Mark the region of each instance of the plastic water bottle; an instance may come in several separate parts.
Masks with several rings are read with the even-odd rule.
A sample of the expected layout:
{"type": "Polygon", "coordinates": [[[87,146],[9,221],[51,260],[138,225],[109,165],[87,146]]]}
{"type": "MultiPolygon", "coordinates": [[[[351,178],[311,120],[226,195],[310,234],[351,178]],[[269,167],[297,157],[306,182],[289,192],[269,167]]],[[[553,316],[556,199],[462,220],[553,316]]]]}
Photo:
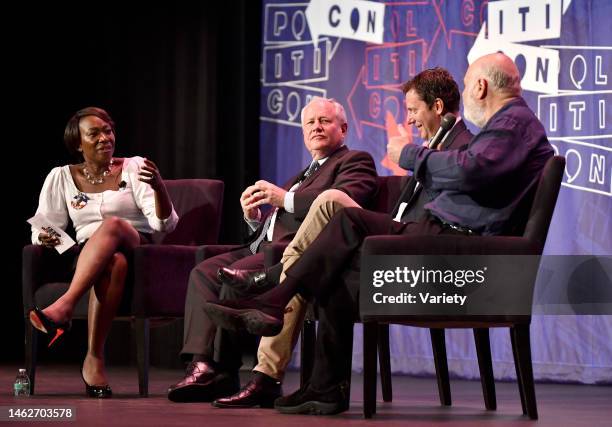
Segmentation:
{"type": "Polygon", "coordinates": [[[25,369],[21,368],[19,371],[14,383],[14,396],[18,397],[23,396],[30,396],[30,381],[25,369]]]}

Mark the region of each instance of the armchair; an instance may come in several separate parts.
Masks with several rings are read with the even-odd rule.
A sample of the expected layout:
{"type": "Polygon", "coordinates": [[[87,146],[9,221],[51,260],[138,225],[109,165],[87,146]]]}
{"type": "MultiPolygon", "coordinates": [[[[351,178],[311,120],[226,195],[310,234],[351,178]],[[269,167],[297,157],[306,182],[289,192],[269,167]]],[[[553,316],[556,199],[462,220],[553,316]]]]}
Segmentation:
{"type": "MultiPolygon", "coordinates": [[[[195,256],[198,245],[216,243],[219,236],[224,185],[222,181],[203,179],[165,180],[166,186],[175,209],[180,219],[175,229],[170,233],[154,233],[153,244],[138,246],[130,258],[130,271],[125,293],[116,320],[130,320],[136,337],[139,386],[139,394],[145,398],[148,394],[149,332],[151,319],[182,318],[189,274],[195,263],[195,256]]],[[[36,373],[38,333],[29,322],[28,312],[34,305],[46,307],[66,291],[71,280],[72,266],[76,252],[71,250],[59,256],[56,251],[36,245],[26,245],[23,250],[23,261],[22,270],[26,365],[30,378],[31,393],[34,394],[36,373]]],[[[83,297],[77,305],[73,314],[73,319],[87,319],[87,297],[83,297]]]]}
{"type": "MultiPolygon", "coordinates": [[[[473,328],[487,409],[495,409],[495,394],[488,331],[489,327],[509,327],[523,413],[534,419],[538,417],[531,358],[529,328],[531,316],[471,316],[467,315],[445,316],[417,316],[408,314],[401,316],[366,316],[362,318],[364,325],[364,416],[369,419],[376,411],[376,347],[380,323],[395,323],[429,328],[440,331],[432,335],[434,351],[445,348],[443,328],[473,328]]],[[[372,236],[365,239],[363,246],[363,255],[389,255],[456,254],[466,255],[479,254],[502,255],[541,255],[543,250],[561,182],[565,161],[563,157],[555,156],[546,163],[532,200],[528,200],[530,208],[521,236],[464,236],[452,235],[430,236],[372,236]]],[[[438,370],[438,385],[443,387],[450,403],[450,393],[448,372],[441,376],[438,370]]],[[[532,294],[535,283],[535,276],[528,281],[516,285],[526,287],[532,294]]],[[[520,217],[514,219],[516,224],[521,224],[520,217]]],[[[437,365],[440,359],[434,357],[437,365]]],[[[446,365],[446,356],[442,362],[446,365]]]]}

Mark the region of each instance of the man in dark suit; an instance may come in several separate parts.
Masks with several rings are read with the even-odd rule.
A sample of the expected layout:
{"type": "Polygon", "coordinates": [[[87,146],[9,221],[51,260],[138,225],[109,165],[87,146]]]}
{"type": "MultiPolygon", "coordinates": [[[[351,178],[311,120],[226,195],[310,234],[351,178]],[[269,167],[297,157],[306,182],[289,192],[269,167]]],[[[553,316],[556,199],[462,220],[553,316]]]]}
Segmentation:
{"type": "Polygon", "coordinates": [[[296,262],[285,272],[286,278],[280,285],[252,299],[206,303],[204,309],[222,327],[241,328],[264,335],[274,336],[282,330],[284,305],[297,293],[317,300],[319,304],[319,322],[313,371],[309,382],[295,393],[275,400],[275,408],[284,413],[333,414],[348,410],[350,386],[353,320],[358,313],[359,273],[359,249],[366,236],[373,235],[417,235],[466,234],[498,235],[505,231],[512,214],[524,197],[537,182],[545,163],[554,154],[542,125],[521,97],[520,74],[511,59],[501,52],[479,58],[467,70],[463,95],[465,117],[483,129],[462,150],[438,151],[406,143],[401,136],[388,143],[389,158],[404,168],[412,170],[419,183],[430,196],[431,201],[425,204],[426,215],[417,221],[395,222],[387,215],[351,207],[340,210],[296,262]]]}
{"type": "Polygon", "coordinates": [[[168,389],[168,398],[173,401],[208,401],[237,392],[239,385],[238,370],[242,364],[240,341],[234,334],[224,331],[217,335],[217,329],[201,308],[206,301],[218,299],[221,286],[216,272],[220,267],[229,266],[236,268],[263,268],[263,255],[260,250],[263,241],[290,242],[314,200],[322,191],[332,188],[344,193],[360,203],[367,203],[375,189],[376,170],[372,157],[366,152],[350,150],[343,144],[348,127],[344,108],[335,100],[316,97],[302,110],[302,125],[304,142],[313,159],[309,167],[294,177],[282,188],[262,180],[246,188],[240,198],[245,220],[255,232],[251,243],[240,248],[205,260],[193,269],[190,276],[185,306],[184,346],[181,352],[182,357],[191,359],[184,378],[168,389]],[[263,215],[259,207],[266,204],[273,206],[267,215],[263,215]],[[216,362],[214,357],[215,349],[218,354],[216,362]]]}
{"type": "MultiPolygon", "coordinates": [[[[251,381],[233,396],[218,399],[213,402],[214,406],[225,408],[233,407],[238,408],[258,406],[270,406],[278,393],[276,384],[282,380],[300,331],[306,306],[298,294],[287,305],[282,332],[273,337],[262,337],[258,351],[258,364],[254,369],[254,374],[251,381]]],[[[259,289],[268,288],[262,284],[273,282],[277,284],[284,279],[284,273],[274,273],[280,267],[283,272],[289,269],[316,238],[334,215],[341,209],[348,207],[361,207],[346,194],[335,190],[326,190],[317,197],[297,233],[284,252],[281,263],[267,271],[250,271],[222,268],[220,274],[227,287],[251,288],[255,292],[259,289]]],[[[447,70],[440,68],[436,68],[423,71],[403,85],[408,124],[415,127],[426,144],[437,134],[444,116],[449,113],[457,115],[459,111],[460,95],[457,84],[447,70]]],[[[416,221],[425,215],[424,205],[430,201],[430,196],[416,180],[410,177],[405,183],[391,215],[397,221],[416,221]]],[[[445,135],[437,149],[458,149],[466,145],[473,136],[459,116],[453,127],[445,135]]],[[[398,130],[404,135],[408,135],[400,125],[398,130]]],[[[230,291],[221,293],[227,296],[232,295],[230,291]]]]}

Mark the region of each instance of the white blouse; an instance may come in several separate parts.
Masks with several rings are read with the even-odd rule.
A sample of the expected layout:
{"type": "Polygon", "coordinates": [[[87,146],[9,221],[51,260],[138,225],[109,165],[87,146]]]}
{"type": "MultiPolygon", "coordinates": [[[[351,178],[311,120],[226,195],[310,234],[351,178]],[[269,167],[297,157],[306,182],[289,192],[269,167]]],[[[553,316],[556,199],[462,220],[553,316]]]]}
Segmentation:
{"type": "MultiPolygon", "coordinates": [[[[73,179],[68,165],[53,168],[46,178],[40,194],[38,207],[36,213],[42,213],[54,224],[63,229],[67,227],[69,217],[76,231],[76,241],[81,243],[91,237],[104,219],[115,216],[128,221],[138,232],[149,233],[156,231],[171,232],[179,220],[173,206],[171,214],[168,218],[161,220],[156,216],[154,192],[150,185],[138,180],[138,172],[145,160],[141,157],[124,158],[121,176],[122,180],[126,185],[118,190],[108,190],[98,193],[84,193],[78,190],[73,179]]],[[[32,242],[39,245],[38,236],[41,231],[32,226],[32,242]]]]}

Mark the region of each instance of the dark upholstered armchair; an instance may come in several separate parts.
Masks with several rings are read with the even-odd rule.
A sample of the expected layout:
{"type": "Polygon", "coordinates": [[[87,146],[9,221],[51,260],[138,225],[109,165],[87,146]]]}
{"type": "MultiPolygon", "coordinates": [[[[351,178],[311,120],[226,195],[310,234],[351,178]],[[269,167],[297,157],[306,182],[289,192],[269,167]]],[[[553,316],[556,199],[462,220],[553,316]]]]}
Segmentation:
{"type": "MultiPolygon", "coordinates": [[[[150,319],[182,318],[189,273],[195,265],[195,254],[199,245],[216,243],[219,237],[224,185],[222,181],[203,179],[165,180],[171,200],[180,219],[174,231],[166,234],[156,233],[153,237],[154,243],[137,247],[130,262],[130,271],[125,293],[117,318],[119,320],[131,320],[136,337],[140,396],[148,396],[149,337],[150,319]]],[[[34,245],[27,245],[23,250],[22,276],[25,329],[26,367],[30,376],[32,394],[35,388],[37,332],[30,324],[27,313],[33,306],[46,307],[66,291],[71,277],[75,251],[68,251],[59,256],[56,251],[34,245]]],[[[83,319],[87,317],[88,296],[84,296],[75,308],[74,319],[83,319]]]]}
{"type": "MultiPolygon", "coordinates": [[[[466,315],[444,316],[419,316],[407,314],[400,316],[363,316],[364,328],[364,416],[369,419],[376,411],[376,347],[379,340],[380,324],[396,323],[431,328],[433,344],[441,401],[450,405],[450,388],[445,353],[441,356],[440,352],[444,351],[444,328],[474,328],[474,333],[485,400],[487,409],[496,409],[495,392],[488,331],[489,327],[509,327],[523,413],[534,419],[538,418],[531,359],[529,327],[531,315],[513,316],[472,316],[466,315]],[[444,369],[439,369],[438,363],[444,363],[444,369]]],[[[466,236],[452,235],[430,236],[372,236],[365,239],[362,255],[472,255],[476,254],[499,255],[541,255],[543,250],[558,194],[565,164],[564,157],[555,156],[546,163],[534,195],[527,202],[526,221],[521,221],[520,215],[513,220],[523,230],[518,236],[466,236]]],[[[534,274],[530,279],[515,285],[525,287],[532,296],[536,278],[534,274]]],[[[411,307],[406,304],[406,311],[411,307]]]]}

